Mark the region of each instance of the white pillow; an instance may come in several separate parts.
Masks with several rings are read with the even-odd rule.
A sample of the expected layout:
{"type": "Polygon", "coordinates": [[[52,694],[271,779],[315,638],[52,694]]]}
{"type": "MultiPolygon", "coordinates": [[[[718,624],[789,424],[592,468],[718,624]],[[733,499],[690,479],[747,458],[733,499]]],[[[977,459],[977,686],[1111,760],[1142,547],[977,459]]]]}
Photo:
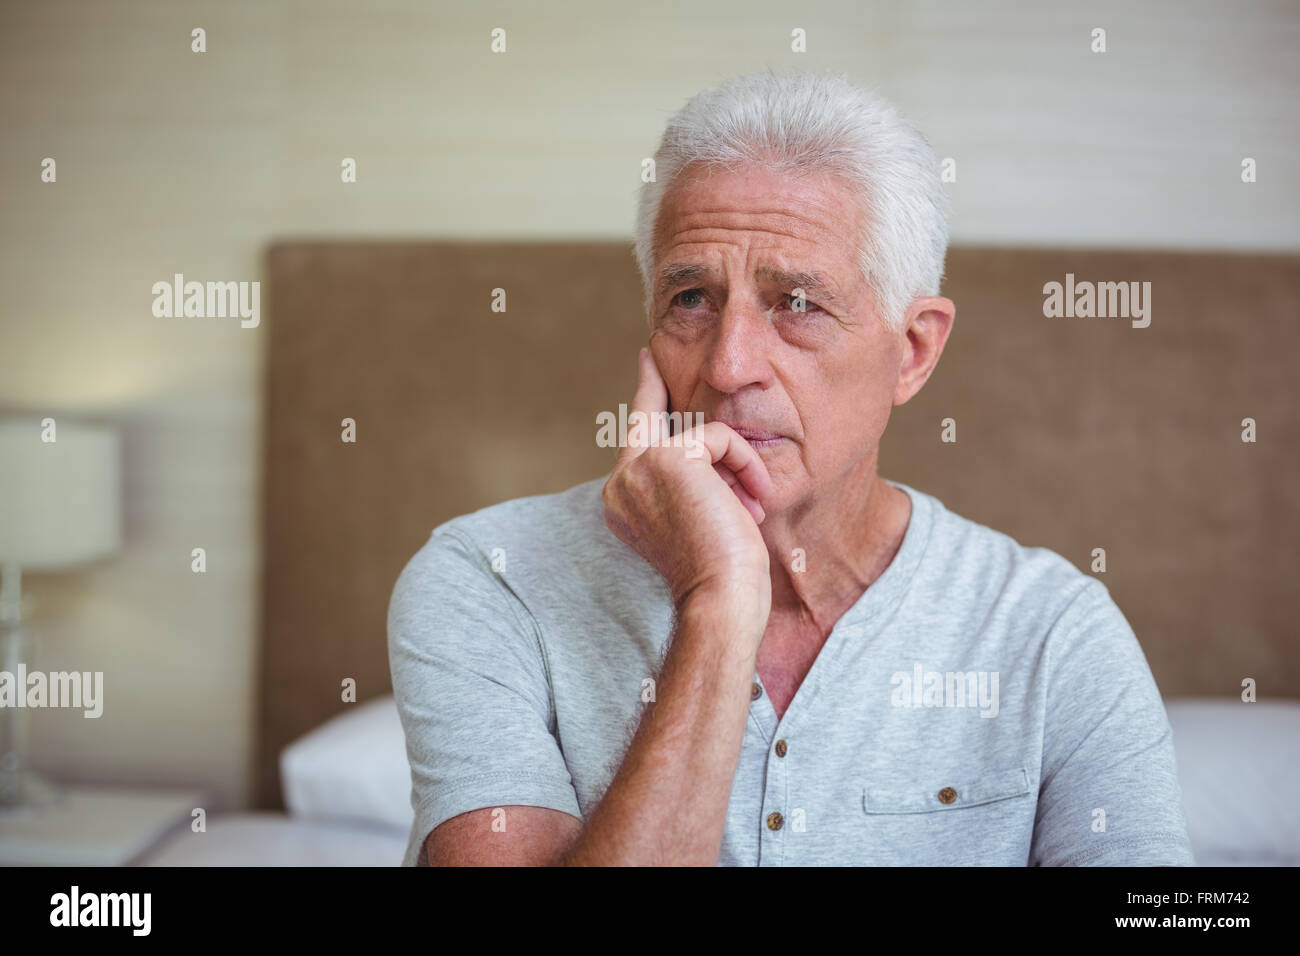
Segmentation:
{"type": "Polygon", "coordinates": [[[280,755],[281,780],[285,803],[291,816],[312,819],[347,819],[369,822],[409,831],[415,818],[411,803],[411,775],[405,747],[405,737],[392,694],[357,704],[309,732],[285,748],[280,755]]]}
{"type": "Polygon", "coordinates": [[[1265,865],[1300,866],[1300,809],[1294,797],[1300,787],[1300,764],[1297,760],[1296,740],[1300,740],[1300,701],[1282,700],[1245,703],[1237,699],[1173,699],[1166,701],[1195,863],[1199,866],[1265,865]]]}

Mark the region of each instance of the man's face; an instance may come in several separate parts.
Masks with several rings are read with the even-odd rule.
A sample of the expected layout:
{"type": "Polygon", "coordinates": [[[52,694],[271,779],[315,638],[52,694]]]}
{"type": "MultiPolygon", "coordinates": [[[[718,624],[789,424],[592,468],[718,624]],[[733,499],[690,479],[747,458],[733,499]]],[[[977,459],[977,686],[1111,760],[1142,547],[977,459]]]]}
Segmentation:
{"type": "Polygon", "coordinates": [[[830,177],[798,177],[756,169],[734,172],[696,167],[685,170],[664,197],[656,234],[650,345],[670,395],[670,411],[703,412],[707,421],[723,420],[749,438],[746,430],[777,436],[770,440],[751,439],[773,479],[772,497],[763,503],[769,515],[816,498],[875,453],[893,407],[902,354],[902,338],[884,328],[855,260],[860,214],[846,186],[830,177]],[[804,290],[805,312],[794,309],[795,288],[804,290]]]}

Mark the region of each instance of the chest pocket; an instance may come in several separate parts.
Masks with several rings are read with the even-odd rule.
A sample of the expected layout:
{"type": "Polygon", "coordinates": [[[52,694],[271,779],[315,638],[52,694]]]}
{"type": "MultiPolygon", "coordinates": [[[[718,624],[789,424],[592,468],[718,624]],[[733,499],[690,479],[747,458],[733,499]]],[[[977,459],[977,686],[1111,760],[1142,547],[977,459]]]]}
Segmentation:
{"type": "Polygon", "coordinates": [[[1006,770],[953,779],[934,776],[906,783],[868,786],[864,789],[863,808],[867,814],[892,814],[943,813],[1020,797],[1030,793],[1029,777],[1026,767],[1006,770]]]}

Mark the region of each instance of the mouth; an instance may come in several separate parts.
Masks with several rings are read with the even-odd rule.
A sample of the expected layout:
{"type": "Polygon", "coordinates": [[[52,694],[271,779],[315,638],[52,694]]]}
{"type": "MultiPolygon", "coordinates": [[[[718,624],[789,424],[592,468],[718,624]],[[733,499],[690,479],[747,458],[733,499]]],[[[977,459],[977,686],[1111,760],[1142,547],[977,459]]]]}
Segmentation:
{"type": "Polygon", "coordinates": [[[726,425],[747,441],[751,446],[757,449],[776,447],[786,441],[785,437],[763,429],[740,425],[721,419],[715,420],[726,425]]]}

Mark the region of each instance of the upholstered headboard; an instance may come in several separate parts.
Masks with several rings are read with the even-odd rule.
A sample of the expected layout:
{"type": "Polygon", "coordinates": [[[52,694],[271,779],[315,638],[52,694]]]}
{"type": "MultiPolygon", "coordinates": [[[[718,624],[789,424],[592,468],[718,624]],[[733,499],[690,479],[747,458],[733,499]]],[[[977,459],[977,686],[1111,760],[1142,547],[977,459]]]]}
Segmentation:
{"type": "MultiPolygon", "coordinates": [[[[1106,584],[1138,634],[1164,695],[1235,695],[1244,676],[1256,678],[1261,696],[1300,696],[1300,656],[1295,653],[1300,563],[1300,415],[1294,385],[1300,257],[956,248],[950,252],[944,292],[959,309],[954,330],[935,374],[919,395],[895,412],[881,450],[881,474],[935,494],[952,510],[1032,545],[1049,546],[1089,572],[1094,548],[1106,549],[1106,584]],[[1135,329],[1127,318],[1045,318],[1043,286],[1083,280],[1151,282],[1151,325],[1135,329]],[[1245,418],[1254,419],[1257,441],[1241,441],[1245,418]],[[947,417],[955,424],[956,442],[940,440],[947,417]]],[[[614,451],[595,446],[596,414],[630,400],[637,348],[646,341],[636,270],[625,243],[285,242],[269,252],[263,624],[257,783],[259,806],[279,806],[278,753],[290,741],[343,709],[341,683],[353,677],[359,701],[390,692],[385,627],[387,601],[398,573],[436,525],[453,516],[516,496],[557,491],[609,471],[614,451]],[[343,442],[343,419],[354,420],[355,442],[343,442]],[[498,289],[504,290],[505,312],[491,308],[498,289]]]]}

